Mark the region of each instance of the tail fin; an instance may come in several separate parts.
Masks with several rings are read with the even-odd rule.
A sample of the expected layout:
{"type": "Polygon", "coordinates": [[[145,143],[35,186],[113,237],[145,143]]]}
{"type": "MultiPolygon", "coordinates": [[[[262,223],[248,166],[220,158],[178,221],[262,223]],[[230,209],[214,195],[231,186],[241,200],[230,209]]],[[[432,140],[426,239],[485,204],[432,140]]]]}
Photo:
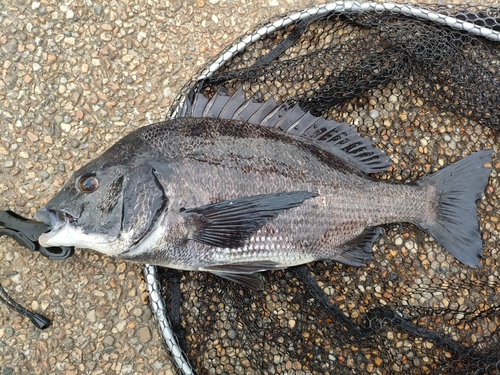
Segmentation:
{"type": "Polygon", "coordinates": [[[419,186],[430,182],[436,187],[439,195],[439,203],[436,223],[421,227],[461,262],[472,267],[479,266],[483,249],[483,245],[478,222],[476,201],[481,197],[487,183],[491,168],[484,167],[485,163],[491,162],[492,150],[482,150],[459,161],[431,175],[427,176],[418,182],[419,186]]]}

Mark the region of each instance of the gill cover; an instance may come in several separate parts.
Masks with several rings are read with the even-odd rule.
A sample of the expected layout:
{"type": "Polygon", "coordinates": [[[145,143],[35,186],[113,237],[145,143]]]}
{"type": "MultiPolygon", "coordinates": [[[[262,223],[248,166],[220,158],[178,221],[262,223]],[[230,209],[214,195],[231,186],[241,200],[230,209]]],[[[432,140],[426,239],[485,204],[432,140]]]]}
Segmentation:
{"type": "Polygon", "coordinates": [[[168,198],[157,176],[156,172],[150,164],[145,164],[135,170],[133,174],[127,179],[127,184],[124,190],[123,199],[123,205],[121,223],[121,228],[122,236],[127,236],[131,246],[135,246],[153,229],[156,222],[167,207],[168,203],[168,198]]]}

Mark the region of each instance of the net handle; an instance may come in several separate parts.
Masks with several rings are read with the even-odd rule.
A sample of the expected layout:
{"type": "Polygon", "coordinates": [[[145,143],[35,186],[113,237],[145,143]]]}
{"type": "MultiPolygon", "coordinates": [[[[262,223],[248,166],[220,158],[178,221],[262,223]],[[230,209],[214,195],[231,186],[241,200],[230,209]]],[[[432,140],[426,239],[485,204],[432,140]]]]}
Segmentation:
{"type": "Polygon", "coordinates": [[[176,336],[172,330],[165,303],[161,295],[161,289],[156,266],[147,264],[144,269],[144,273],[152,311],[160,326],[160,330],[168,349],[171,354],[176,365],[183,375],[194,375],[196,374],[185,354],[183,352],[176,336]]]}

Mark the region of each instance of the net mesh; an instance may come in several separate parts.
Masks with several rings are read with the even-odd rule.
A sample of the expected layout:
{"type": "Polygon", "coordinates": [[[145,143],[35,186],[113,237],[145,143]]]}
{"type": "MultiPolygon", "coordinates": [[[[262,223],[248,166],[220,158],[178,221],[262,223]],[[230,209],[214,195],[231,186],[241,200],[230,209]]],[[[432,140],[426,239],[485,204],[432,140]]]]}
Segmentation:
{"type": "MultiPolygon", "coordinates": [[[[297,268],[265,273],[265,290],[257,293],[207,273],[159,269],[160,288],[168,306],[173,330],[193,367],[199,374],[386,374],[401,373],[424,374],[495,374],[500,372],[500,297],[499,266],[500,216],[497,191],[500,163],[494,156],[492,173],[484,196],[477,204],[484,244],[482,267],[474,269],[462,265],[419,229],[409,224],[384,226],[384,234],[374,245],[374,259],[359,269],[332,262],[317,262],[297,268]]],[[[333,11],[309,15],[300,20],[288,14],[275,19],[289,25],[275,29],[267,23],[257,27],[258,40],[241,38],[244,49],[223,63],[212,62],[186,86],[177,103],[187,94],[200,90],[210,97],[220,85],[232,93],[242,85],[247,94],[275,98],[277,102],[299,103],[304,110],[350,124],[391,157],[394,167],[376,178],[405,182],[413,181],[481,149],[496,148],[500,118],[500,44],[475,34],[489,35],[500,30],[500,10],[483,7],[453,7],[435,6],[426,8],[448,21],[448,25],[397,12],[391,8],[362,12],[333,11]],[[458,29],[454,23],[475,29],[475,33],[458,29]]],[[[175,115],[175,104],[169,116],[175,115]]]]}

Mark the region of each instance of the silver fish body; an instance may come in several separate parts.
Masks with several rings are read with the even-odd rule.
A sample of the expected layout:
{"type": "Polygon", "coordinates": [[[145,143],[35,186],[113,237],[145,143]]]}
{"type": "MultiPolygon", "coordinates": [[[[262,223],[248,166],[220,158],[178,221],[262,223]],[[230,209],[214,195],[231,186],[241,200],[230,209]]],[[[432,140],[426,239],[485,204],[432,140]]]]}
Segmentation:
{"type": "MultiPolygon", "coordinates": [[[[477,267],[482,250],[475,203],[484,189],[490,171],[483,165],[491,160],[491,150],[481,151],[413,184],[394,184],[373,179],[367,173],[387,169],[388,160],[352,130],[329,123],[330,138],[315,134],[299,135],[258,124],[220,116],[216,117],[185,117],[143,127],[125,137],[100,156],[75,173],[66,186],[36,215],[53,227],[52,231],[39,237],[43,246],[73,246],[90,248],[115,257],[178,269],[208,271],[252,287],[259,287],[255,272],[284,268],[313,261],[330,259],[359,267],[372,256],[372,245],[381,233],[378,225],[396,222],[414,223],[430,234],[462,262],[477,267]]],[[[288,129],[314,118],[296,109],[281,108],[286,117],[295,112],[301,115],[288,129]]],[[[249,107],[248,101],[233,97],[233,108],[249,107]]],[[[252,115],[263,108],[256,104],[252,115]]],[[[195,104],[190,112],[200,111],[195,104]]]]}

